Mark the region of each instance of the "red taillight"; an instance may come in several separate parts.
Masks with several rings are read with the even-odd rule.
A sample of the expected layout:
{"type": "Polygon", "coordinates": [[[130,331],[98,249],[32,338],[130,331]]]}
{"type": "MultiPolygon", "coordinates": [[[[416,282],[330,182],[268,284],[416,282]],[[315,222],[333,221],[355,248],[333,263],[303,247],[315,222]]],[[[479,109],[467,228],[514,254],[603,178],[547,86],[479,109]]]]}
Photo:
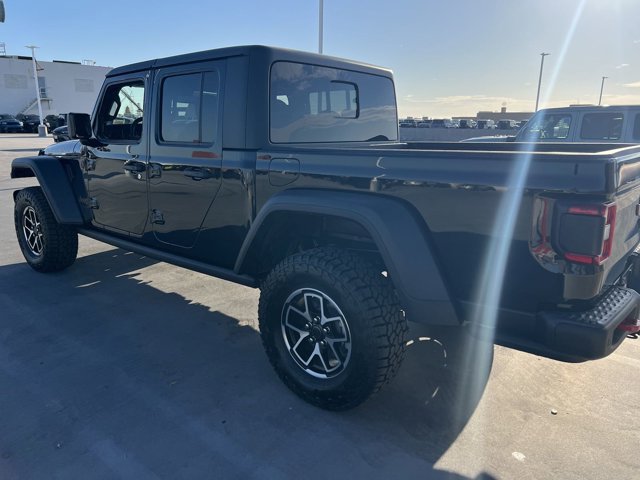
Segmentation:
{"type": "Polygon", "coordinates": [[[571,252],[564,252],[564,258],[572,262],[586,264],[594,264],[599,265],[603,263],[611,254],[613,244],[617,206],[614,202],[613,204],[599,205],[573,206],[568,208],[568,214],[575,215],[583,215],[595,217],[604,217],[602,249],[599,255],[588,255],[571,252]]]}
{"type": "Polygon", "coordinates": [[[591,264],[595,263],[595,257],[587,255],[578,254],[570,253],[565,253],[565,259],[576,263],[591,264]]]}
{"type": "Polygon", "coordinates": [[[571,206],[568,211],[570,214],[574,214],[594,216],[599,216],[603,215],[604,206],[571,206]]]}

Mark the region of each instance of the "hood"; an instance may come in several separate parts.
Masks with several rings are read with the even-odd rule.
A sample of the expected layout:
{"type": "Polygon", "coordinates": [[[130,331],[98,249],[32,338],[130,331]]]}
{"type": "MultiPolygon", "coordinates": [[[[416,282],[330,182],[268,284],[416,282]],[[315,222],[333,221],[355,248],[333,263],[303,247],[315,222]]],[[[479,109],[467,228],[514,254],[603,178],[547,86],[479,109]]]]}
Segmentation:
{"type": "Polygon", "coordinates": [[[515,138],[515,136],[495,135],[493,136],[483,136],[464,139],[459,142],[504,142],[513,141],[515,138]]]}
{"type": "Polygon", "coordinates": [[[62,156],[75,156],[80,154],[82,146],[79,140],[71,140],[53,144],[48,146],[44,150],[40,150],[42,155],[55,156],[59,157],[62,156]]]}

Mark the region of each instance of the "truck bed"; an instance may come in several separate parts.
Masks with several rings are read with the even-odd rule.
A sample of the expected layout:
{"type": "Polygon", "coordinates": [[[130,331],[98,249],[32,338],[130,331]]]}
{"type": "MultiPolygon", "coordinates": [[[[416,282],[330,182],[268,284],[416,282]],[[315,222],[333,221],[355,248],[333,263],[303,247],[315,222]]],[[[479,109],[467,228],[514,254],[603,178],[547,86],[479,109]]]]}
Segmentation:
{"type": "MultiPolygon", "coordinates": [[[[471,301],[479,270],[500,219],[496,218],[500,203],[509,184],[509,178],[514,166],[529,162],[520,210],[516,222],[507,270],[503,300],[505,308],[534,311],[542,304],[555,304],[563,301],[563,276],[542,267],[534,258],[529,249],[533,220],[534,198],[538,195],[557,197],[569,196],[575,201],[622,202],[617,215],[625,220],[616,226],[616,242],[611,262],[605,267],[605,283],[612,283],[639,239],[635,206],[640,195],[640,147],[593,144],[524,144],[510,143],[482,144],[440,143],[405,143],[366,146],[294,146],[258,152],[257,171],[268,171],[268,162],[259,158],[295,157],[300,163],[300,178],[291,186],[297,188],[331,188],[343,190],[365,190],[402,199],[422,218],[435,245],[455,298],[462,302],[471,301]]],[[[265,182],[257,181],[257,210],[280,189],[265,182]]]]}

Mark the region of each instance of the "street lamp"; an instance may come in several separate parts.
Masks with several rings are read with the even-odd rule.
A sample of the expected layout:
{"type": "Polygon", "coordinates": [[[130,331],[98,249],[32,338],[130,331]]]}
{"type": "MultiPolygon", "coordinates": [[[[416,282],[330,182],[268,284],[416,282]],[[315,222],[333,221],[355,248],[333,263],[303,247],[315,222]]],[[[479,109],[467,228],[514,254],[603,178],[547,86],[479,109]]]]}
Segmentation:
{"type": "Polygon", "coordinates": [[[603,75],[602,79],[600,92],[598,105],[600,106],[601,104],[603,92],[603,89],[605,81],[608,77],[604,76],[603,75]]]}
{"type": "Polygon", "coordinates": [[[319,0],[319,50],[319,54],[323,54],[323,0],[319,0]]]}
{"type": "Polygon", "coordinates": [[[34,76],[36,89],[37,101],[39,116],[40,123],[38,127],[38,133],[40,137],[46,137],[47,133],[46,128],[43,123],[43,114],[41,104],[41,100],[39,84],[37,70],[37,66],[35,58],[35,49],[39,47],[36,46],[26,46],[25,48],[31,49],[31,53],[32,59],[34,76]]]}
{"type": "Polygon", "coordinates": [[[544,57],[550,55],[550,53],[544,53],[544,52],[540,54],[541,56],[541,61],[537,91],[535,110],[536,112],[538,109],[540,92],[543,69],[544,61],[544,57]]]}

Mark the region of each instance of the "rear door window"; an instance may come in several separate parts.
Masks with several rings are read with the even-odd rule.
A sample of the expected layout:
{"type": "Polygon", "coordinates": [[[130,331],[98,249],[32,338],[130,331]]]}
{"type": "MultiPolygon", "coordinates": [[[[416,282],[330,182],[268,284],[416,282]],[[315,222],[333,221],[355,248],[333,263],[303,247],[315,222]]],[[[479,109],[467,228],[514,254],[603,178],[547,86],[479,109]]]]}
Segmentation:
{"type": "Polygon", "coordinates": [[[397,124],[395,94],[393,83],[390,78],[376,75],[306,64],[280,61],[272,64],[270,83],[270,140],[274,143],[340,142],[397,140],[397,124]]]}
{"type": "Polygon", "coordinates": [[[582,122],[581,131],[580,135],[581,139],[590,140],[619,140],[622,135],[623,120],[624,118],[622,112],[604,112],[602,113],[589,113],[584,115],[582,122]]]}
{"type": "Polygon", "coordinates": [[[217,126],[218,116],[219,76],[217,71],[212,72],[202,72],[170,76],[165,78],[162,83],[160,129],[160,141],[167,143],[204,144],[215,143],[218,130],[217,126]]]}

